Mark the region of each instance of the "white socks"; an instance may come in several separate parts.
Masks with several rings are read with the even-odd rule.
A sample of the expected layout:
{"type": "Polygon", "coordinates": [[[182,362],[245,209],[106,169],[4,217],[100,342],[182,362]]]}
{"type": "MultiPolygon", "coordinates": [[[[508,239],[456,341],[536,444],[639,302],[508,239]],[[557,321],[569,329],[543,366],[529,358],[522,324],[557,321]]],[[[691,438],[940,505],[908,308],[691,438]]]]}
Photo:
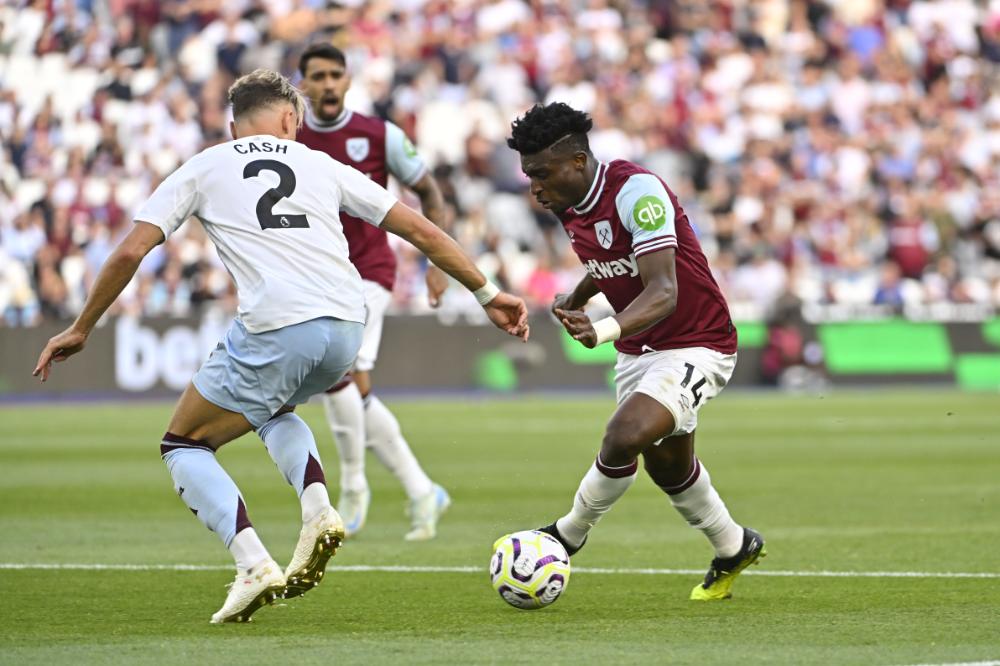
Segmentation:
{"type": "Polygon", "coordinates": [[[330,505],[325,486],[325,479],[314,437],[306,423],[292,411],[270,419],[257,430],[258,436],[264,441],[267,451],[288,482],[294,487],[302,505],[302,513],[303,521],[310,519],[320,510],[330,505]]]}
{"type": "Polygon", "coordinates": [[[712,485],[708,470],[695,458],[692,473],[686,481],[675,487],[661,487],[668,495],[673,506],[690,525],[704,533],[715,549],[717,556],[721,558],[731,557],[739,552],[743,541],[743,528],[732,519],[726,506],[712,485]]]}
{"type": "Polygon", "coordinates": [[[331,506],[331,504],[325,484],[316,482],[309,485],[305,489],[300,497],[302,516],[303,523],[307,523],[322,511],[331,506]]]}
{"type": "Polygon", "coordinates": [[[374,395],[369,395],[367,405],[364,411],[365,420],[364,424],[367,442],[384,466],[397,477],[409,498],[413,500],[425,496],[432,491],[433,483],[422,469],[402,435],[398,421],[385,405],[374,395]]]}
{"type": "Polygon", "coordinates": [[[362,397],[356,385],[352,380],[347,386],[333,393],[324,394],[322,399],[328,423],[333,434],[340,455],[341,471],[341,489],[347,491],[365,491],[368,487],[365,472],[365,409],[362,397]]]}
{"type": "MultiPolygon", "coordinates": [[[[743,541],[743,527],[733,520],[724,503],[712,485],[708,470],[695,458],[693,470],[687,480],[675,487],[661,487],[668,495],[673,506],[691,526],[701,531],[709,539],[719,558],[731,557],[739,552],[743,541]]],[[[581,482],[571,511],[557,521],[556,526],[561,536],[572,546],[577,547],[581,545],[589,532],[600,519],[636,480],[638,466],[636,461],[626,467],[612,468],[603,464],[599,456],[581,482]]]]}
{"type": "Polygon", "coordinates": [[[600,519],[636,480],[638,466],[636,461],[624,467],[614,468],[604,466],[599,457],[588,471],[581,482],[575,497],[573,507],[569,513],[557,521],[556,526],[560,534],[571,546],[578,547],[582,544],[588,533],[600,519]]]}
{"type": "Polygon", "coordinates": [[[340,390],[323,396],[323,402],[328,422],[337,444],[341,462],[341,488],[345,491],[363,491],[369,489],[365,474],[365,448],[370,447],[384,466],[400,481],[407,495],[411,500],[425,496],[432,491],[432,482],[421,467],[403,436],[397,419],[377,397],[369,394],[366,405],[356,385],[352,383],[340,390]]]}
{"type": "Polygon", "coordinates": [[[245,575],[251,572],[253,567],[270,558],[269,554],[253,528],[249,527],[237,533],[228,547],[236,562],[238,573],[245,575]]]}

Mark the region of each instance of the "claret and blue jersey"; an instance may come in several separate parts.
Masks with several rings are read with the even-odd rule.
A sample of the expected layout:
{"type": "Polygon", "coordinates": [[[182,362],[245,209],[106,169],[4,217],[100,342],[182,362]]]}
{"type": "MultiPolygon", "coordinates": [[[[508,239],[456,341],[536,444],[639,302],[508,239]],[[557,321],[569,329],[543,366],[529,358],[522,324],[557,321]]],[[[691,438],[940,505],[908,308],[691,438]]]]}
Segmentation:
{"type": "MultiPolygon", "coordinates": [[[[326,153],[338,161],[358,170],[383,187],[387,187],[389,176],[393,176],[405,185],[410,186],[419,181],[427,172],[427,165],[402,130],[391,122],[346,110],[334,124],[325,126],[318,123],[308,109],[305,122],[298,132],[297,140],[310,148],[326,153]]],[[[341,215],[343,227],[349,246],[351,263],[356,267],[363,279],[377,283],[391,292],[395,282],[397,259],[388,242],[386,232],[350,215],[341,215]]]]}
{"type": "Polygon", "coordinates": [[[736,352],[736,335],[725,300],[709,269],[707,262],[688,219],[674,194],[660,178],[638,165],[622,160],[599,165],[589,192],[582,202],[558,215],[582,264],[616,312],[622,312],[644,289],[638,259],[642,256],[671,249],[675,252],[678,297],[676,312],[647,330],[616,342],[618,351],[636,355],[651,351],[692,347],[705,347],[728,355],[736,352]]]}

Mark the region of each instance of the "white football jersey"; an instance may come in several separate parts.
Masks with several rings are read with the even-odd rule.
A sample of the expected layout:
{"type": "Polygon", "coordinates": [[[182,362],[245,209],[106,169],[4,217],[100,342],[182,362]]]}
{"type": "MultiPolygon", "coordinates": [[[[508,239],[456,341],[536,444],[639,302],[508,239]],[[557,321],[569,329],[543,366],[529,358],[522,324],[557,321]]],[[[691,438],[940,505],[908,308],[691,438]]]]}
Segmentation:
{"type": "Polygon", "coordinates": [[[137,214],[135,220],[156,224],[168,238],[188,217],[198,216],[237,286],[239,303],[238,317],[250,333],[260,333],[324,316],[365,323],[365,313],[362,280],[351,262],[339,215],[340,210],[378,226],[397,199],[356,170],[292,140],[282,140],[270,135],[256,135],[213,146],[190,159],[164,180],[137,214]]]}

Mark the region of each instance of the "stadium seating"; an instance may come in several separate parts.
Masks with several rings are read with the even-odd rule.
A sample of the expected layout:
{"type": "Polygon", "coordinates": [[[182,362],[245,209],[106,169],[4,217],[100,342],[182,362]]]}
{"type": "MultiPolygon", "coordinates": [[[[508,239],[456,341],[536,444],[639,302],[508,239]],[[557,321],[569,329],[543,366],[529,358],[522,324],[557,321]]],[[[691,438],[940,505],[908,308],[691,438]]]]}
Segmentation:
{"type": "MultiPolygon", "coordinates": [[[[227,22],[221,1],[175,21],[124,0],[90,15],[90,3],[55,3],[47,14],[26,1],[0,9],[0,248],[23,268],[0,280],[29,276],[32,306],[0,302],[0,325],[34,325],[47,318],[71,316],[104,254],[86,249],[97,239],[120,237],[134,208],[181,160],[227,136],[224,93],[234,74],[265,64],[293,74],[295,57],[309,39],[332,40],[347,50],[354,77],[348,105],[391,118],[411,133],[436,171],[456,220],[450,230],[507,287],[523,293],[536,310],[577,280],[581,272],[553,218],[530,207],[516,160],[503,143],[509,120],[536,101],[566,100],[593,113],[593,149],[603,159],[622,157],[647,163],[675,188],[711,260],[718,279],[740,318],[763,318],[788,299],[816,307],[914,306],[937,303],[997,307],[1000,299],[1000,89],[995,85],[1000,57],[1000,4],[953,0],[945,17],[938,2],[763,2],[678,0],[670,3],[474,1],[450,12],[447,4],[406,3],[329,7],[313,1],[284,16],[281,3],[243,2],[243,14],[227,22]],[[54,257],[66,289],[39,289],[39,254],[54,257]],[[47,241],[31,256],[20,256],[18,246],[40,228],[47,241]],[[304,27],[314,31],[293,42],[273,39],[304,27]]],[[[189,285],[200,284],[199,301],[231,306],[228,281],[203,233],[192,225],[151,259],[121,309],[163,315],[145,295],[163,288],[163,275],[180,270],[189,285]]],[[[423,259],[400,244],[400,276],[393,311],[424,313],[423,259]]],[[[476,307],[468,296],[453,289],[445,303],[454,312],[476,307]]]]}

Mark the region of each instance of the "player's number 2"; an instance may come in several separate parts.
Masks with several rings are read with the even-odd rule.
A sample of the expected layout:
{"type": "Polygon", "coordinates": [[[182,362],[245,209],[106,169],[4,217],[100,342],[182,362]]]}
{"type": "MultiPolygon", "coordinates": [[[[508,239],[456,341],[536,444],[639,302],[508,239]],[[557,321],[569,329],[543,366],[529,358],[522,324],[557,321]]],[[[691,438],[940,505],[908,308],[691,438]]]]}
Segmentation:
{"type": "Polygon", "coordinates": [[[271,171],[279,175],[278,187],[267,190],[258,201],[256,208],[256,213],[261,229],[308,228],[309,224],[305,214],[277,214],[273,212],[273,207],[283,198],[290,197],[296,188],[296,176],[289,166],[276,160],[263,159],[251,162],[246,165],[243,172],[243,179],[258,176],[261,171],[271,171]]]}
{"type": "MultiPolygon", "coordinates": [[[[693,406],[698,406],[702,398],[702,395],[699,391],[706,382],[706,378],[703,377],[689,388],[694,399],[693,406]]],[[[692,379],[695,368],[689,363],[685,363],[686,369],[686,374],[680,385],[684,388],[687,388],[692,379]]]]}

